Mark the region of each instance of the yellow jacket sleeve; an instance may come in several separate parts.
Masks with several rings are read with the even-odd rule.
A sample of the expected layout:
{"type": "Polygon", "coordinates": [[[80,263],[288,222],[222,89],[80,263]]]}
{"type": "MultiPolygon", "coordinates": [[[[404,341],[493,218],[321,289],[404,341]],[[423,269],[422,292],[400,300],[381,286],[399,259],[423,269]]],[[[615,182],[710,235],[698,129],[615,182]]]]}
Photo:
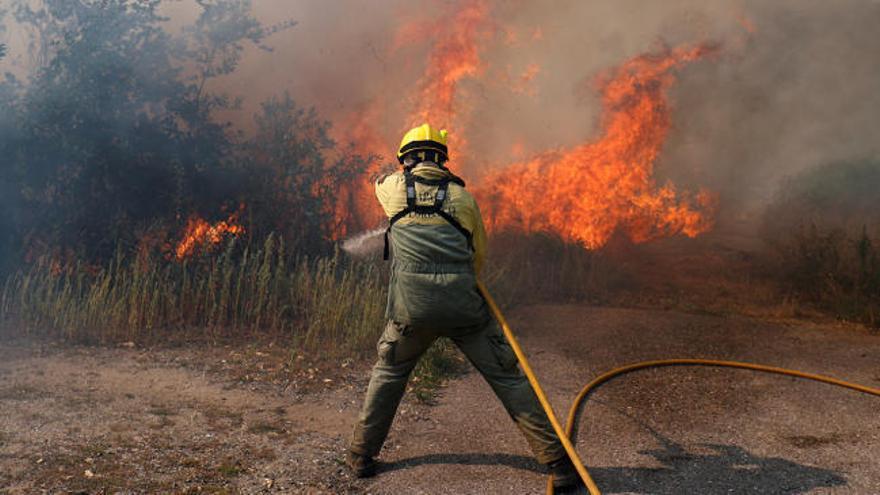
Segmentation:
{"type": "Polygon", "coordinates": [[[375,182],[375,193],[387,217],[391,217],[398,211],[406,206],[406,201],[405,196],[401,197],[398,190],[404,187],[402,174],[398,173],[394,173],[382,177],[375,182]]]}
{"type": "Polygon", "coordinates": [[[472,195],[463,191],[462,199],[463,207],[456,209],[456,217],[465,229],[471,232],[474,251],[474,265],[475,271],[478,276],[484,265],[487,253],[487,236],[479,208],[472,195]]]}
{"type": "Polygon", "coordinates": [[[473,246],[475,251],[474,266],[476,274],[479,275],[484,265],[487,254],[487,236],[478,205],[474,201],[474,208],[476,221],[472,236],[473,246]]]}

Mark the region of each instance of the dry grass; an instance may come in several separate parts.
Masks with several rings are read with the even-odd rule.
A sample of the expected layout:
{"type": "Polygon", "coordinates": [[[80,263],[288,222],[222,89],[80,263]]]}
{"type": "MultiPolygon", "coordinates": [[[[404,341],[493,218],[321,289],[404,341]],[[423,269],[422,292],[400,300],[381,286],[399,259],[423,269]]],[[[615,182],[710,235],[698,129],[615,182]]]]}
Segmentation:
{"type": "MultiPolygon", "coordinates": [[[[79,267],[59,272],[50,262],[40,262],[10,275],[0,291],[0,329],[10,334],[54,338],[83,343],[159,343],[174,339],[240,339],[258,336],[280,336],[290,342],[293,355],[311,354],[316,360],[344,356],[371,356],[382,325],[386,295],[384,267],[373,262],[351,260],[339,254],[315,259],[290,256],[276,239],[270,236],[258,249],[230,242],[221,253],[199,257],[180,263],[159,257],[137,259],[119,255],[105,267],[96,270],[79,267]]],[[[496,239],[493,260],[486,274],[490,285],[507,305],[533,301],[537,294],[543,299],[595,300],[615,278],[600,255],[546,236],[517,236],[496,239]]],[[[412,389],[419,401],[431,402],[442,382],[466,368],[461,355],[447,342],[440,342],[429,350],[415,371],[412,389]]]]}
{"type": "Polygon", "coordinates": [[[523,234],[505,232],[492,236],[490,250],[492,255],[482,276],[503,308],[525,303],[571,301],[606,302],[610,294],[629,288],[630,282],[628,275],[602,251],[589,250],[575,243],[566,242],[556,236],[541,233],[523,234]]]}
{"type": "Polygon", "coordinates": [[[779,239],[771,246],[770,257],[773,262],[769,270],[788,294],[791,301],[801,301],[844,320],[858,321],[875,328],[880,326],[880,252],[877,248],[878,239],[869,235],[866,229],[859,234],[849,233],[842,229],[822,229],[813,225],[807,228],[802,228],[779,239]]]}
{"type": "Polygon", "coordinates": [[[317,259],[290,257],[275,238],[269,236],[260,248],[243,247],[230,243],[222,254],[178,263],[159,258],[133,259],[119,255],[109,264],[93,273],[79,267],[59,273],[49,262],[40,262],[15,273],[7,279],[0,294],[0,319],[5,331],[30,336],[46,336],[87,343],[126,342],[160,342],[174,336],[242,336],[256,333],[289,336],[299,349],[345,354],[359,354],[370,350],[381,323],[385,300],[384,280],[376,265],[349,261],[338,255],[317,259]]]}
{"type": "Polygon", "coordinates": [[[415,369],[408,388],[417,401],[426,404],[431,404],[435,403],[438,391],[449,378],[463,374],[469,369],[466,359],[455,347],[449,339],[441,338],[434,343],[420,360],[415,369]]]}
{"type": "MultiPolygon", "coordinates": [[[[121,255],[94,274],[82,267],[60,272],[47,262],[39,262],[8,277],[0,294],[0,329],[11,335],[57,338],[73,342],[97,344],[122,342],[159,343],[172,339],[211,338],[247,338],[258,335],[289,337],[292,356],[306,353],[319,360],[344,356],[372,356],[382,325],[387,292],[382,264],[347,259],[341,254],[315,259],[288,256],[276,238],[269,237],[258,250],[230,243],[222,253],[180,263],[159,258],[129,259],[121,255]]],[[[415,372],[414,389],[421,400],[429,401],[444,379],[454,373],[458,359],[450,346],[437,345],[428,352],[415,372]]],[[[171,421],[156,409],[159,429],[171,421]]]]}

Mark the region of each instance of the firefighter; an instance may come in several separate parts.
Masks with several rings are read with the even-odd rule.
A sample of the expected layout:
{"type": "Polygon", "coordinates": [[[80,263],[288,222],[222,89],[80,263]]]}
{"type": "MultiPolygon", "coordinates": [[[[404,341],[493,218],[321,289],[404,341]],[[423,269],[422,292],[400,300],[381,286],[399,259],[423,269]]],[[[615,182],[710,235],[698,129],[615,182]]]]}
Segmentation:
{"type": "Polygon", "coordinates": [[[379,179],[375,184],[376,195],[390,221],[385,236],[385,259],[393,253],[386,311],[387,323],[377,345],[378,359],[373,368],[363,407],[356,425],[346,462],[356,477],[374,476],[377,466],[374,457],[378,455],[388,433],[411,372],[422,355],[439,336],[451,339],[488,382],[525,438],[538,461],[549,466],[557,488],[578,484],[579,478],[526,378],[520,370],[514,353],[488,311],[487,305],[477,290],[476,279],[485,260],[486,235],[477,203],[465,188],[465,183],[448,170],[447,132],[424,124],[404,134],[398,153],[403,170],[379,179]]]}

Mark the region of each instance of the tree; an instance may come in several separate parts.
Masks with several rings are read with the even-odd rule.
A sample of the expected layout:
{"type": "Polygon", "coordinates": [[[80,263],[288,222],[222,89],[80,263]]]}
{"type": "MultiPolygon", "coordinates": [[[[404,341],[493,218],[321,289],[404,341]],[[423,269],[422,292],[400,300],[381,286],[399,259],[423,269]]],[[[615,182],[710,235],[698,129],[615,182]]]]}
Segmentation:
{"type": "Polygon", "coordinates": [[[215,122],[213,110],[229,107],[230,98],[206,92],[206,80],[233,71],[241,55],[243,41],[258,43],[267,35],[250,13],[250,2],[238,0],[198,1],[202,11],[194,26],[184,32],[184,38],[175,39],[162,29],[163,18],[157,12],[160,0],[45,0],[35,5],[19,0],[15,18],[34,27],[41,38],[33,47],[45,58],[15,105],[18,111],[16,129],[0,134],[5,160],[2,167],[7,174],[15,170],[22,215],[18,222],[28,230],[20,236],[25,249],[43,246],[95,260],[110,257],[120,243],[130,246],[137,242],[136,233],[158,222],[180,221],[189,211],[216,210],[224,203],[238,200],[229,196],[228,175],[236,170],[229,164],[237,145],[227,124],[215,122]]]}
{"type": "Polygon", "coordinates": [[[208,219],[246,204],[247,232],[258,237],[278,232],[293,250],[315,252],[327,248],[341,209],[340,192],[364,171],[370,159],[339,148],[328,136],[329,123],[322,121],[315,111],[298,108],[289,95],[267,101],[256,118],[257,135],[249,140],[229,124],[218,121],[217,112],[238,108],[237,98],[210,90],[212,79],[234,73],[248,44],[270,51],[263,41],[273,33],[296,25],[290,20],[266,28],[253,18],[249,0],[194,0],[200,10],[198,18],[174,37],[162,28],[165,20],[159,13],[160,0],[12,0],[14,18],[35,33],[30,52],[38,66],[24,84],[10,77],[0,83],[0,207],[7,213],[0,217],[0,253],[5,261],[48,254],[63,262],[84,260],[97,263],[112,257],[118,248],[134,250],[142,241],[177,233],[193,212],[208,219]]]}
{"type": "Polygon", "coordinates": [[[270,99],[262,104],[261,112],[255,116],[257,131],[255,137],[245,147],[246,168],[252,172],[250,207],[257,226],[280,233],[290,246],[299,251],[315,251],[327,246],[335,231],[345,185],[360,177],[375,158],[357,155],[350,149],[340,150],[329,136],[329,123],[321,120],[314,109],[300,109],[286,92],[282,97],[270,99]]]}

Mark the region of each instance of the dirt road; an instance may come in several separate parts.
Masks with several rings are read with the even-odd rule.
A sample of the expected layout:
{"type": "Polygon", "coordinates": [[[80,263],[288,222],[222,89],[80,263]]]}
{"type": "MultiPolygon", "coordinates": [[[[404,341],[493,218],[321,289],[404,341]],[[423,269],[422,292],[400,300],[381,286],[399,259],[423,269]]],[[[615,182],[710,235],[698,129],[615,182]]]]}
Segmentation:
{"type": "MultiPolygon", "coordinates": [[[[6,344],[0,350],[0,483],[1,493],[246,493],[499,494],[542,493],[545,474],[531,459],[522,439],[477,373],[450,381],[434,407],[406,401],[382,457],[385,464],[377,479],[352,481],[341,467],[342,453],[366,383],[367,365],[342,363],[288,366],[286,351],[262,346],[190,347],[180,349],[70,348],[39,345],[6,344]]],[[[820,384],[734,370],[685,368],[642,371],[601,388],[585,409],[580,426],[579,449],[606,494],[880,494],[880,400],[820,384]]],[[[566,413],[571,398],[588,379],[611,367],[639,360],[674,357],[703,357],[750,361],[827,374],[874,386],[880,385],[880,337],[835,326],[801,322],[770,322],[732,316],[559,305],[531,307],[513,313],[511,319],[560,416],[566,413]]]]}

